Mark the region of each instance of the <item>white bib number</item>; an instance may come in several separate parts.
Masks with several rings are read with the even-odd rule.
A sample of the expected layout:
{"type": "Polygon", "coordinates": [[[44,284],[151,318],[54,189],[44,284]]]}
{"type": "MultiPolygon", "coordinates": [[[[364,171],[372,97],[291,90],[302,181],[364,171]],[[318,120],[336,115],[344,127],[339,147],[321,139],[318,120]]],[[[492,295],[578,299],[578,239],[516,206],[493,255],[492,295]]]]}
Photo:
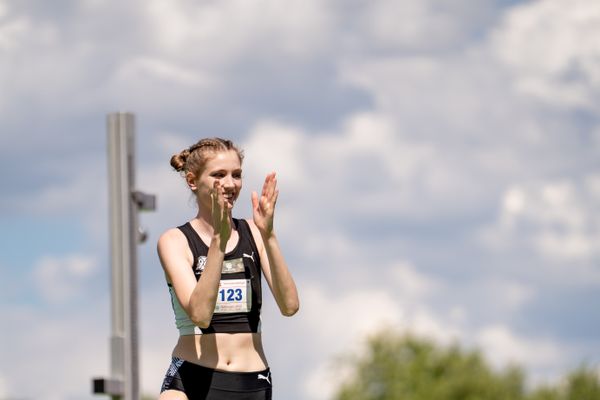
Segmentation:
{"type": "Polygon", "coordinates": [[[214,313],[226,313],[249,312],[252,306],[250,279],[229,279],[225,280],[220,280],[219,287],[214,313]]]}

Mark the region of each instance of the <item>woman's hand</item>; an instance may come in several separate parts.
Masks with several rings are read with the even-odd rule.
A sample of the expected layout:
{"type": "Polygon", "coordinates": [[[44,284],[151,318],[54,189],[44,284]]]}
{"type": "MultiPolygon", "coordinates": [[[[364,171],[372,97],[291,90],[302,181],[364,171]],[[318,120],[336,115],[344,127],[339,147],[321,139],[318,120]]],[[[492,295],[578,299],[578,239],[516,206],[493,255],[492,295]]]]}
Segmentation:
{"type": "Polygon", "coordinates": [[[252,192],[252,198],[253,220],[262,235],[268,237],[273,233],[273,223],[275,207],[279,192],[277,188],[277,181],[275,171],[266,176],[260,199],[256,192],[252,192]]]}
{"type": "Polygon", "coordinates": [[[221,246],[224,248],[231,235],[232,228],[231,225],[231,212],[232,206],[224,199],[224,189],[217,179],[214,183],[211,193],[212,207],[212,224],[215,236],[219,238],[221,242],[221,246]]]}

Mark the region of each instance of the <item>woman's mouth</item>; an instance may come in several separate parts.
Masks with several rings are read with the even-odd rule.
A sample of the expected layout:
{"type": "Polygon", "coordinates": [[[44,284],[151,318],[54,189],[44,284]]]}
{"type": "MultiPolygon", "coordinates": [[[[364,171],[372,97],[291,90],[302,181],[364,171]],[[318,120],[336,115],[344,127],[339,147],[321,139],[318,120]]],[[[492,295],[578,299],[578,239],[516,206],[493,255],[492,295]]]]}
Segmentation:
{"type": "Polygon", "coordinates": [[[224,198],[229,204],[233,205],[234,201],[235,201],[235,197],[233,193],[229,194],[224,194],[224,198]]]}

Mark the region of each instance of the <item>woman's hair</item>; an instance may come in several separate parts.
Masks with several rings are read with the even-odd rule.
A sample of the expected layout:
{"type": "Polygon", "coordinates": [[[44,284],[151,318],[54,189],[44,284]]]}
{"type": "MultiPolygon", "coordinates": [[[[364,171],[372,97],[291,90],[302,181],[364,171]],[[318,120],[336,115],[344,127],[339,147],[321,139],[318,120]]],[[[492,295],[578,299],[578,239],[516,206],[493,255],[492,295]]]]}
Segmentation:
{"type": "Polygon", "coordinates": [[[241,163],[244,157],[243,152],[230,140],[219,138],[206,138],[200,140],[190,147],[171,157],[170,164],[176,171],[181,172],[184,176],[187,172],[191,172],[198,178],[207,161],[218,152],[233,150],[236,152],[241,163]]]}

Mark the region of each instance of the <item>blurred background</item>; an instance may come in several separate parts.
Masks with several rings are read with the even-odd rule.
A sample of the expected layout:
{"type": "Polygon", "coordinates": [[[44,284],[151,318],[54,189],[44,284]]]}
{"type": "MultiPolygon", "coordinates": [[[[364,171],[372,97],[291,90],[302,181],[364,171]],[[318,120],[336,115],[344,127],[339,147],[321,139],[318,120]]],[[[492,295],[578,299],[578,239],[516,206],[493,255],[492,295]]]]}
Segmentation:
{"type": "Polygon", "coordinates": [[[551,383],[582,363],[598,366],[600,353],[600,3],[596,0],[388,0],[374,1],[352,0],[240,0],[202,1],[0,0],[0,364],[0,399],[91,400],[91,377],[108,375],[109,299],[106,114],[130,110],[137,118],[137,187],[157,196],[157,211],[140,216],[150,240],[139,247],[141,372],[143,393],[156,397],[178,334],[154,245],[160,233],[195,216],[195,205],[182,179],[169,166],[170,156],[206,136],[233,138],[246,152],[244,189],[235,210],[238,217],[250,217],[250,194],[272,169],[278,172],[281,192],[275,226],[301,294],[301,311],[292,319],[278,315],[271,297],[266,297],[263,315],[264,342],[274,376],[275,398],[329,400],[340,383],[339,356],[357,352],[367,335],[386,329],[414,334],[443,345],[455,342],[480,351],[495,369],[514,363],[524,367],[529,384],[551,383]]]}

